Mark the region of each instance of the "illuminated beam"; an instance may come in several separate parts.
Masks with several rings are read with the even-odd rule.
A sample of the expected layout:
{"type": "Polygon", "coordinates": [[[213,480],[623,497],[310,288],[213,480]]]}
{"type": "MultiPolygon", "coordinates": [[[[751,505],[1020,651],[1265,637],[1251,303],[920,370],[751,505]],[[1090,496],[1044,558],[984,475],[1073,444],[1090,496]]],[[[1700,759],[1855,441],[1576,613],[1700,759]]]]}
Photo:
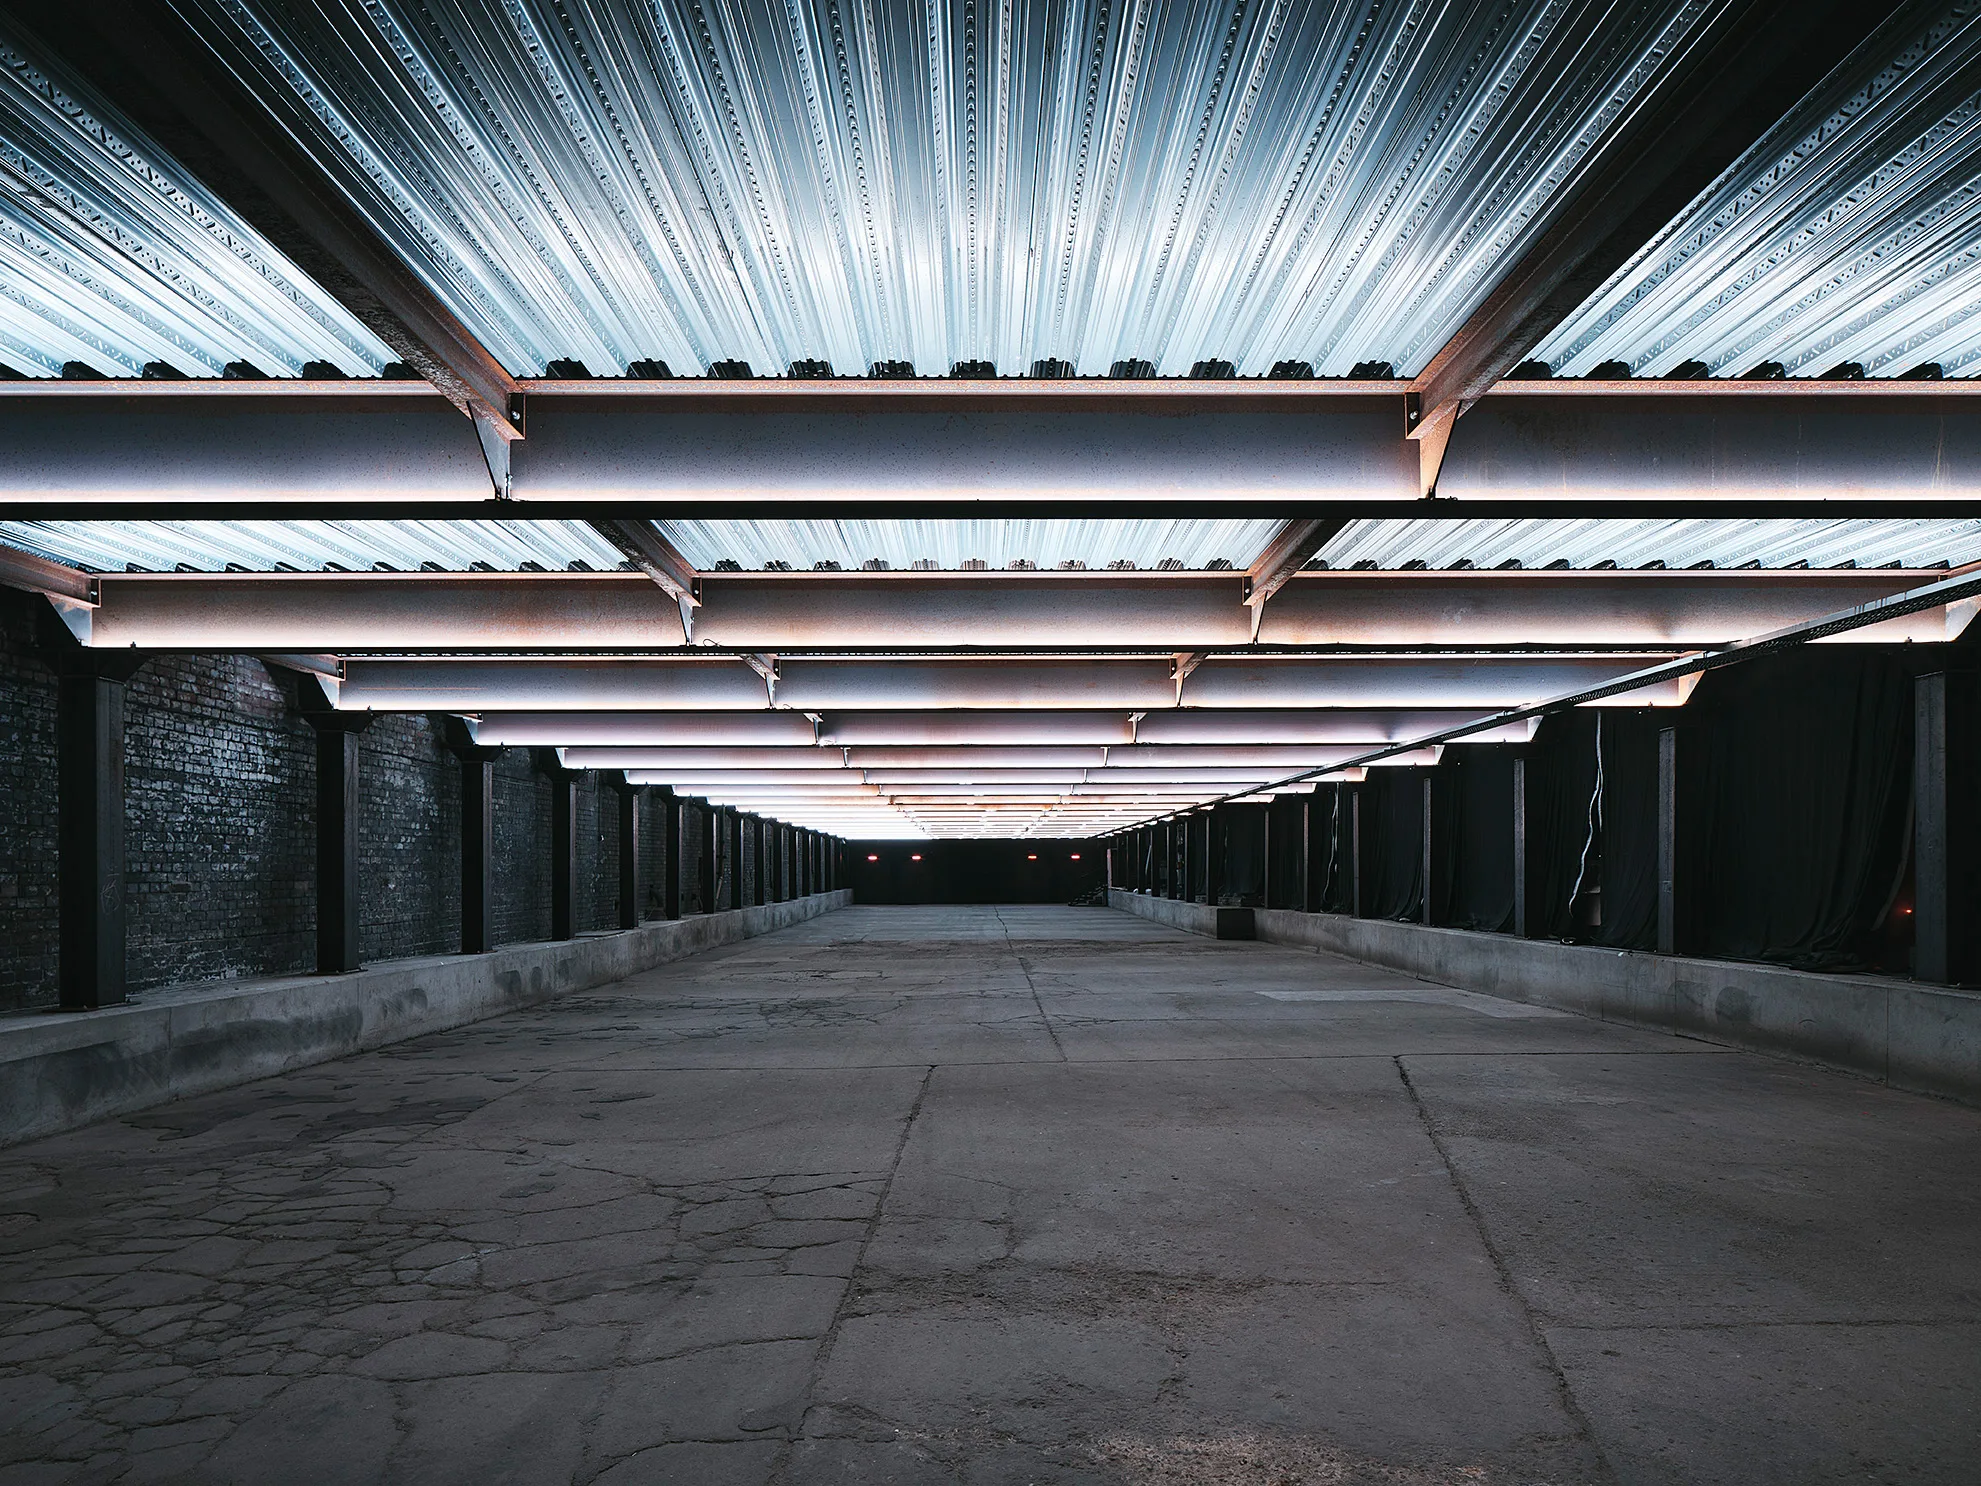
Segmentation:
{"type": "MultiPolygon", "coordinates": [[[[677,712],[484,711],[476,728],[477,742],[501,746],[634,745],[725,748],[729,746],[811,750],[816,743],[814,722],[800,712],[677,712]]],[[[831,765],[838,762],[836,755],[819,755],[831,765]]]]}
{"type": "MultiPolygon", "coordinates": [[[[1174,707],[1177,693],[1165,662],[989,660],[944,662],[805,661],[784,664],[778,688],[778,707],[825,714],[818,734],[824,742],[1130,742],[1130,712],[1174,707]],[[930,714],[919,738],[896,725],[879,739],[828,708],[955,709],[947,720],[930,714]],[[1118,724],[1103,711],[1070,708],[1120,709],[1118,724]]],[[[350,660],[345,665],[336,705],[343,710],[471,712],[514,709],[752,711],[768,705],[762,677],[737,660],[350,660]]],[[[1510,707],[1631,672],[1657,657],[1607,654],[1524,656],[1355,655],[1282,659],[1212,659],[1198,667],[1181,687],[1184,707],[1245,709],[1314,708],[1510,707]]],[[[1691,684],[1672,680],[1615,701],[1615,705],[1679,705],[1691,684]]]]}
{"type": "MultiPolygon", "coordinates": [[[[94,579],[50,563],[73,584],[93,582],[97,605],[89,621],[89,643],[100,648],[332,652],[671,650],[686,648],[679,604],[640,573],[510,573],[104,574],[94,579]]],[[[1895,593],[1923,581],[1919,573],[1891,570],[1303,572],[1291,576],[1264,612],[1257,639],[1268,644],[1366,647],[1536,645],[1711,645],[1895,593]]],[[[701,607],[692,620],[696,644],[749,652],[925,648],[1207,650],[1244,647],[1253,639],[1241,576],[1212,574],[904,574],[676,575],[676,582],[700,581],[701,607]]],[[[1852,638],[1880,641],[1953,639],[1974,612],[1964,604],[1900,618],[1852,638]]]]}
{"type": "Polygon", "coordinates": [[[739,660],[686,661],[508,661],[439,659],[415,661],[349,661],[338,691],[337,705],[341,710],[478,712],[487,709],[654,709],[754,711],[767,707],[767,696],[762,678],[739,660]]]}
{"type": "MultiPolygon", "coordinates": [[[[1723,9],[1700,38],[1682,48],[1661,78],[1626,109],[1548,206],[1545,220],[1497,275],[1491,291],[1412,383],[1411,433],[1430,444],[1449,434],[1451,421],[1523,358],[1732,164],[1874,29],[1886,8],[1852,6],[1841,0],[1757,0],[1723,9]]],[[[1423,487],[1442,489],[1433,451],[1427,451],[1423,487]]]]}

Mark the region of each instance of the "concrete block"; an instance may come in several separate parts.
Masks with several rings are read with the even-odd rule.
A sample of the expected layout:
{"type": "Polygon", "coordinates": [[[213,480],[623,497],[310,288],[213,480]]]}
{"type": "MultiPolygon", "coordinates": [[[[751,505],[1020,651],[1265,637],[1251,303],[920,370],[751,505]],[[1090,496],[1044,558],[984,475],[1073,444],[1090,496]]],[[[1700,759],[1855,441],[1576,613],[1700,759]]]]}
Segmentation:
{"type": "Polygon", "coordinates": [[[1220,906],[1211,910],[1213,921],[1212,936],[1221,940],[1251,940],[1255,938],[1254,910],[1247,907],[1220,906]]]}
{"type": "Polygon", "coordinates": [[[664,963],[785,927],[851,904],[851,890],[841,890],[796,900],[544,943],[506,946],[484,954],[429,956],[371,966],[351,974],[208,982],[148,990],[130,1003],[95,1011],[31,1013],[0,1019],[0,1146],[12,1144],[512,1011],[562,994],[616,981],[664,963]]]}

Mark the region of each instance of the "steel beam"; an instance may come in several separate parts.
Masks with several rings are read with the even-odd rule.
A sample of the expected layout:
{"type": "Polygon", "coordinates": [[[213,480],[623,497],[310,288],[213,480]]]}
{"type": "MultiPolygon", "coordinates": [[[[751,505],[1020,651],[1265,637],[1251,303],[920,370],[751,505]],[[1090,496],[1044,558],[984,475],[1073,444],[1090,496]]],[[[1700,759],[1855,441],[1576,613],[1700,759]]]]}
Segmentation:
{"type": "MultiPolygon", "coordinates": [[[[1174,709],[1180,702],[1166,662],[1138,660],[820,661],[784,664],[778,691],[779,708],[823,715],[818,736],[829,744],[868,741],[859,728],[848,729],[837,709],[948,709],[951,717],[926,725],[927,742],[1131,742],[1129,714],[1174,709]],[[1025,723],[1029,712],[1051,714],[1054,724],[1025,723]],[[1119,709],[1118,725],[1099,709],[1119,709]]],[[[1487,656],[1375,655],[1206,660],[1182,684],[1180,706],[1199,708],[1508,708],[1629,674],[1665,656],[1620,654],[1487,656]]],[[[735,660],[612,660],[354,660],[347,662],[337,704],[343,710],[389,712],[545,709],[761,711],[766,706],[761,678],[735,660]]],[[[1693,685],[1681,677],[1655,681],[1606,702],[1616,705],[1678,705],[1693,685]]],[[[890,727],[885,741],[915,742],[906,728],[890,727]]]]}
{"type": "MultiPolygon", "coordinates": [[[[334,652],[682,650],[686,647],[678,605],[639,573],[383,573],[86,575],[0,548],[0,563],[33,568],[45,592],[59,585],[85,594],[87,643],[97,648],[334,652]]],[[[1709,646],[1915,587],[1923,575],[1898,569],[1757,571],[1303,572],[1287,577],[1261,618],[1257,639],[1268,646],[1709,646]]],[[[936,644],[953,649],[1200,651],[1246,647],[1254,640],[1241,577],[1213,574],[806,574],[703,575],[694,649],[782,653],[780,696],[804,670],[790,651],[880,649],[899,654],[936,644]]],[[[1973,615],[1972,605],[1902,618],[1852,638],[1880,642],[1954,638],[1973,615]]]]}
{"type": "Polygon", "coordinates": [[[1439,430],[1522,359],[1869,35],[1894,6],[1855,7],[1838,0],[1756,0],[1720,10],[1700,36],[1678,50],[1661,77],[1619,117],[1572,178],[1549,203],[1540,229],[1498,273],[1492,290],[1413,382],[1412,432],[1438,437],[1439,430]]]}

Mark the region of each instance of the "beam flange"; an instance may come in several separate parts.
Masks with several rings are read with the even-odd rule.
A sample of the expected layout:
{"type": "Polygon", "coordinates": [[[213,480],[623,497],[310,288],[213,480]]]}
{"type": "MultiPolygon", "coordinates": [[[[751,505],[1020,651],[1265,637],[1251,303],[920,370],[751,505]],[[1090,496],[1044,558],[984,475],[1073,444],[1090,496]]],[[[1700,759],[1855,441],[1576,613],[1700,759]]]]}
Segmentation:
{"type": "Polygon", "coordinates": [[[1571,184],[1552,202],[1549,222],[1411,385],[1418,401],[1411,429],[1455,418],[1522,359],[1858,45],[1895,6],[1856,7],[1837,0],[1758,0],[1725,8],[1705,35],[1683,49],[1662,82],[1624,111],[1571,184]]]}

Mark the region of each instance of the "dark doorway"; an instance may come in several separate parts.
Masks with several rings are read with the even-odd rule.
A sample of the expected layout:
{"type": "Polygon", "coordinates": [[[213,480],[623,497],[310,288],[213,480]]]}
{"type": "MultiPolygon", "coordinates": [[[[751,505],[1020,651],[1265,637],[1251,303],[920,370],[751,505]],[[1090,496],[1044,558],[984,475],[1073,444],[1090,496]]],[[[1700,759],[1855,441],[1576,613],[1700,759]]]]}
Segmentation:
{"type": "Polygon", "coordinates": [[[868,904],[1067,903],[1099,891],[1105,882],[1105,845],[1089,840],[968,840],[849,842],[850,882],[857,903],[868,904]]]}

